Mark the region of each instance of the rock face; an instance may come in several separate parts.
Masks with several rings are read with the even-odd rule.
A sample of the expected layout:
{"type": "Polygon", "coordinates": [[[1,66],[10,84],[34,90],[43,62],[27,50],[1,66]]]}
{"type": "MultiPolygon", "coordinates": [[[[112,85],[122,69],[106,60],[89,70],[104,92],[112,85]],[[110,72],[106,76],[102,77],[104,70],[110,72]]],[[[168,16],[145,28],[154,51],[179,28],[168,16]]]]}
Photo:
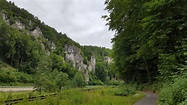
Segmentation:
{"type": "Polygon", "coordinates": [[[52,41],[50,45],[51,49],[51,50],[55,50],[56,48],[56,46],[52,41]]]}
{"type": "Polygon", "coordinates": [[[71,62],[73,66],[74,67],[80,69],[78,70],[85,69],[87,68],[84,68],[84,65],[82,65],[83,63],[83,57],[81,56],[80,49],[72,45],[65,45],[65,60],[70,61],[71,61],[71,62]]]}
{"type": "Polygon", "coordinates": [[[8,20],[6,15],[0,10],[0,16],[4,19],[2,20],[6,20],[5,21],[9,26],[10,24],[9,20],[8,20]]]}
{"type": "Polygon", "coordinates": [[[95,72],[96,60],[95,55],[92,55],[90,59],[86,65],[83,61],[84,61],[83,55],[81,55],[81,51],[78,47],[71,45],[66,45],[65,48],[65,60],[70,62],[71,64],[72,62],[73,67],[77,68],[79,71],[83,72],[85,77],[85,80],[88,84],[89,80],[89,72],[93,71],[94,72],[95,72]]]}
{"type": "Polygon", "coordinates": [[[35,37],[40,37],[38,36],[42,35],[42,32],[39,27],[35,27],[37,28],[35,29],[31,32],[31,35],[35,37]]]}
{"type": "Polygon", "coordinates": [[[113,62],[113,59],[111,57],[105,56],[104,60],[109,64],[113,62]]]}
{"type": "Polygon", "coordinates": [[[88,84],[89,79],[89,75],[87,67],[87,65],[83,63],[83,59],[84,61],[82,54],[81,56],[81,52],[80,49],[72,45],[65,45],[65,60],[71,63],[72,63],[73,67],[78,69],[79,71],[83,72],[85,77],[85,80],[88,84]]]}
{"type": "Polygon", "coordinates": [[[91,73],[91,71],[95,72],[96,60],[95,55],[92,55],[90,60],[88,64],[89,64],[88,69],[91,73]]]}
{"type": "Polygon", "coordinates": [[[12,24],[13,29],[14,28],[18,28],[17,29],[21,30],[25,29],[25,25],[23,24],[18,20],[16,20],[14,24],[12,24]]]}

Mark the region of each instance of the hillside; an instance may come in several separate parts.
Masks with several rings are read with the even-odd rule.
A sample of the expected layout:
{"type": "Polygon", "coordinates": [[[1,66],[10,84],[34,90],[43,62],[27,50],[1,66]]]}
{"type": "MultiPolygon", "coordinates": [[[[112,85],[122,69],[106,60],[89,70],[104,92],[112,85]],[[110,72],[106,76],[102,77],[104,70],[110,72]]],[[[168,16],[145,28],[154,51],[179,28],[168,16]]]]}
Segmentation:
{"type": "Polygon", "coordinates": [[[111,50],[109,49],[97,47],[87,46],[82,46],[74,41],[67,36],[69,35],[63,34],[58,32],[53,28],[40,21],[37,17],[31,14],[27,11],[23,9],[18,8],[15,4],[11,2],[7,2],[6,0],[1,0],[0,3],[0,57],[1,65],[5,64],[12,68],[7,71],[1,66],[0,69],[1,71],[5,71],[5,74],[9,74],[8,72],[15,77],[14,80],[6,81],[3,79],[5,75],[1,75],[0,80],[0,84],[9,84],[13,82],[30,83],[38,84],[45,79],[47,85],[48,84],[54,85],[60,84],[59,88],[69,83],[68,81],[74,80],[77,75],[81,78],[87,83],[89,82],[92,74],[92,81],[96,80],[100,81],[105,82],[108,75],[106,74],[109,69],[109,65],[108,58],[111,62],[111,58],[109,57],[111,50]],[[95,72],[101,70],[103,70],[105,74],[104,80],[98,77],[99,74],[95,72]],[[17,77],[17,73],[21,75],[26,79],[30,78],[29,80],[23,81],[17,77]],[[63,83],[58,83],[63,80],[63,83]],[[16,73],[13,72],[16,71],[16,73]]]}

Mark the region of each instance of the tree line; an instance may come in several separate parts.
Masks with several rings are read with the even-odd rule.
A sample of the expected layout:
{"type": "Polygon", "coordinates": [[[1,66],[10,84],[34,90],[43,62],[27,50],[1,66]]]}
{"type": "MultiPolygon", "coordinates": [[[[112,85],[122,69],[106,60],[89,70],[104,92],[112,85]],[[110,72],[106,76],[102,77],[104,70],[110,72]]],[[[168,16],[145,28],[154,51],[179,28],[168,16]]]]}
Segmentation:
{"type": "Polygon", "coordinates": [[[115,35],[112,40],[113,44],[113,55],[115,63],[116,69],[127,82],[132,81],[136,81],[140,83],[152,83],[156,80],[161,79],[159,80],[169,81],[177,76],[182,76],[186,73],[187,55],[187,41],[186,28],[187,30],[186,21],[187,11],[186,6],[187,2],[184,0],[123,0],[106,0],[106,9],[110,14],[103,17],[108,21],[109,29],[115,31],[115,35]]]}
{"type": "Polygon", "coordinates": [[[113,55],[115,69],[120,75],[123,80],[127,83],[136,83],[139,87],[143,86],[154,91],[159,91],[158,105],[187,105],[187,96],[186,98],[187,90],[187,34],[186,36],[187,30],[187,0],[106,0],[106,9],[110,14],[102,17],[108,21],[107,25],[109,25],[109,29],[115,31],[114,39],[112,39],[113,45],[113,55]]]}

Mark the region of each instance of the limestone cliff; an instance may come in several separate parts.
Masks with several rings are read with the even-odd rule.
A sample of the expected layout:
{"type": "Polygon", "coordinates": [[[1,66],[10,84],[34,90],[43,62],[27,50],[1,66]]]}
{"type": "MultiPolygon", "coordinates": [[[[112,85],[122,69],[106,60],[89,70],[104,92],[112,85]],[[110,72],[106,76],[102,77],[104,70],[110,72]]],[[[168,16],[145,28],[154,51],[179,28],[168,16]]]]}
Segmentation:
{"type": "Polygon", "coordinates": [[[88,69],[91,73],[91,71],[95,72],[96,60],[95,55],[92,55],[89,62],[88,63],[88,69]]]}
{"type": "Polygon", "coordinates": [[[85,80],[88,84],[89,80],[89,71],[95,70],[95,63],[96,61],[94,56],[92,57],[91,58],[89,64],[85,64],[83,60],[84,60],[82,53],[81,55],[81,51],[78,47],[71,45],[65,45],[65,60],[71,63],[72,63],[73,67],[77,68],[79,71],[83,72],[85,77],[85,80]]]}

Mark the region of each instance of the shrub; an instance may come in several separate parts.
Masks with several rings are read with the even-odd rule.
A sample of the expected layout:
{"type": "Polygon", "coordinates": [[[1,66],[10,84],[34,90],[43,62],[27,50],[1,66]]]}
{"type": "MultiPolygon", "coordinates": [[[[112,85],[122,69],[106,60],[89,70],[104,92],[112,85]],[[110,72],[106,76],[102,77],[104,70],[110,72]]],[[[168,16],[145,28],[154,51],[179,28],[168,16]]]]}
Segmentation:
{"type": "Polygon", "coordinates": [[[82,73],[81,72],[77,72],[72,81],[75,88],[76,87],[85,87],[86,85],[84,77],[82,73]]]}
{"type": "Polygon", "coordinates": [[[187,105],[187,78],[178,78],[180,79],[176,79],[173,84],[168,85],[164,86],[164,87],[161,91],[159,99],[159,105],[187,105]]]}
{"type": "Polygon", "coordinates": [[[103,85],[104,83],[100,80],[91,80],[93,81],[89,81],[89,85],[103,85]]]}
{"type": "Polygon", "coordinates": [[[1,74],[0,72],[0,81],[1,83],[5,83],[16,82],[16,77],[14,72],[10,71],[0,70],[1,74]]]}
{"type": "Polygon", "coordinates": [[[123,81],[117,80],[112,79],[112,80],[107,81],[107,83],[105,84],[110,85],[119,85],[123,83],[123,81]]]}
{"type": "Polygon", "coordinates": [[[123,85],[119,87],[120,89],[120,91],[114,94],[117,96],[127,96],[135,94],[136,90],[136,87],[130,84],[126,85],[123,85]]]}
{"type": "Polygon", "coordinates": [[[17,77],[17,81],[23,83],[33,83],[33,77],[32,76],[22,72],[17,72],[16,77],[17,77]]]}

